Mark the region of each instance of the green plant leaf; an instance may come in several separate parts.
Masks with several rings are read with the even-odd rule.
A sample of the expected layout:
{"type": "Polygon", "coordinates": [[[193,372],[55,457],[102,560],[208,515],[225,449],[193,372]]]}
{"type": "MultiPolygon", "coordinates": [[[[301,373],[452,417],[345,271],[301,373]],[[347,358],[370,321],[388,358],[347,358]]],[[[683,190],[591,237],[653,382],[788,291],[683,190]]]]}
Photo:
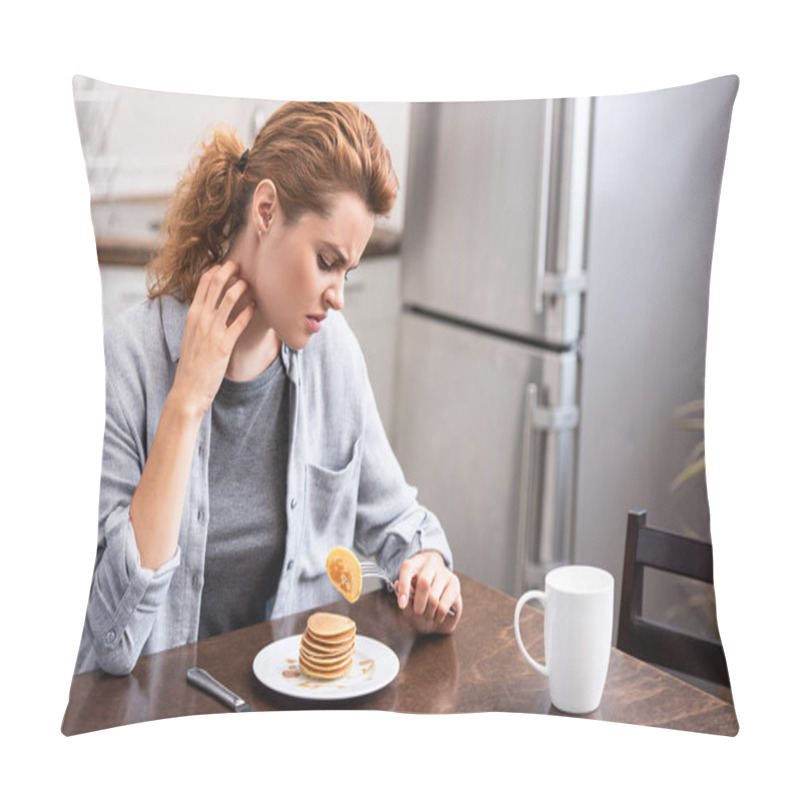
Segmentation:
{"type": "Polygon", "coordinates": [[[674,480],[671,485],[672,491],[676,491],[680,486],[705,469],[705,456],[688,465],[674,480]]]}

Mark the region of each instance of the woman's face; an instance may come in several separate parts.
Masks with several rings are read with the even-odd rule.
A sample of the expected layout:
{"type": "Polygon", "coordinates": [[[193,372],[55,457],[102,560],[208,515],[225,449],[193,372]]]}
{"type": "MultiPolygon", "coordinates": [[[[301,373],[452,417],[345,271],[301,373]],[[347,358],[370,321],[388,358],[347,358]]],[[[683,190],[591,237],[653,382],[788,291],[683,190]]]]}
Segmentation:
{"type": "MultiPolygon", "coordinates": [[[[342,310],[344,303],[344,282],[347,272],[357,266],[373,230],[374,220],[361,198],[349,191],[334,195],[329,215],[324,217],[314,212],[306,212],[292,225],[285,225],[279,206],[275,210],[265,230],[259,235],[253,263],[247,274],[242,275],[248,283],[256,304],[256,313],[267,327],[274,329],[281,342],[296,350],[302,349],[314,334],[319,331],[329,310],[342,310]]],[[[266,215],[262,214],[257,218],[262,222],[266,215]]]]}

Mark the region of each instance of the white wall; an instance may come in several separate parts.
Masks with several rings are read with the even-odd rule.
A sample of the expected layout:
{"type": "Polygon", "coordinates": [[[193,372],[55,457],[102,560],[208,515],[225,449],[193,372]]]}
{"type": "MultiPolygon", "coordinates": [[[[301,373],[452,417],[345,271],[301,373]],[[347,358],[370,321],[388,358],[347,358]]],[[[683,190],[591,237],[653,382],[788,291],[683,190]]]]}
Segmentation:
{"type": "MultiPolygon", "coordinates": [[[[76,94],[80,95],[79,109],[84,116],[93,119],[91,144],[84,139],[84,152],[96,148],[113,171],[109,186],[98,186],[98,191],[109,190],[111,195],[134,196],[171,193],[177,178],[212,127],[222,124],[232,125],[248,147],[255,134],[254,123],[265,119],[284,102],[279,99],[234,98],[161,92],[106,84],[97,81],[76,79],[76,94]]],[[[390,153],[400,182],[400,195],[387,222],[394,228],[402,227],[408,143],[410,103],[354,101],[373,118],[390,153]]]]}

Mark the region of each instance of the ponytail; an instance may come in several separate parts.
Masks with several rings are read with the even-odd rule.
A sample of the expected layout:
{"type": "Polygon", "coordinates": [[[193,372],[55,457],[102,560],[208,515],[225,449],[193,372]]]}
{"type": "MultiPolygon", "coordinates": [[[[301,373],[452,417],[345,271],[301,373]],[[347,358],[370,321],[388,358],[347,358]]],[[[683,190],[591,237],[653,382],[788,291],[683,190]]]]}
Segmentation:
{"type": "Polygon", "coordinates": [[[242,157],[245,147],[233,129],[222,127],[214,130],[211,139],[204,144],[201,152],[180,179],[170,202],[161,231],[161,244],[158,255],[148,266],[148,293],[151,298],[171,293],[184,301],[192,299],[201,274],[211,266],[222,261],[239,229],[244,224],[250,192],[245,184],[246,161],[242,157]]]}

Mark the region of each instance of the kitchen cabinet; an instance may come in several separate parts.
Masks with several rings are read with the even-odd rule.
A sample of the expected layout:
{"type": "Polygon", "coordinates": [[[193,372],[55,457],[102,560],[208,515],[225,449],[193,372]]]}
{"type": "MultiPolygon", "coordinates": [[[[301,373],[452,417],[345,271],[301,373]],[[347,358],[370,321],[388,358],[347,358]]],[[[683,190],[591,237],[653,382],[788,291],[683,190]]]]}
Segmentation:
{"type": "Polygon", "coordinates": [[[129,307],[145,299],[147,295],[145,273],[144,267],[118,264],[111,265],[101,264],[100,269],[102,293],[102,302],[103,324],[105,330],[115,317],[129,307]]]}

